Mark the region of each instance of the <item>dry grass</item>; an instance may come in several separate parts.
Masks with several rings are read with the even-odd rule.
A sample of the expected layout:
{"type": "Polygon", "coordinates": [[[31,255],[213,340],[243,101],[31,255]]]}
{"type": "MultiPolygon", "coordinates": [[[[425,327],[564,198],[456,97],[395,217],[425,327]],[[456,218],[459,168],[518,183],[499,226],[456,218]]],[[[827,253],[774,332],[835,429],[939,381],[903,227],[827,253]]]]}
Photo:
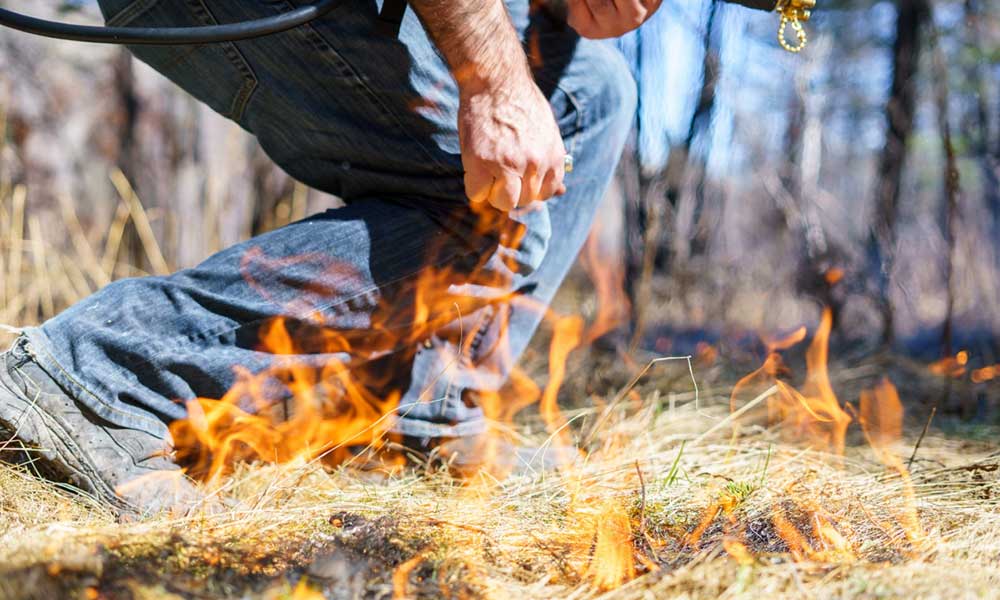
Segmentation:
{"type": "MultiPolygon", "coordinates": [[[[257,466],[241,469],[226,485],[224,495],[240,502],[222,513],[117,525],[106,511],[10,468],[0,469],[0,593],[12,597],[42,597],[52,592],[128,597],[223,597],[239,594],[272,599],[320,591],[330,597],[449,596],[546,598],[757,597],[987,597],[1000,595],[1000,510],[1000,459],[993,444],[956,441],[934,434],[925,439],[911,477],[924,540],[914,544],[905,535],[906,486],[862,446],[851,447],[842,459],[783,441],[779,431],[758,427],[734,441],[722,398],[702,396],[698,410],[692,401],[671,410],[650,399],[640,407],[618,409],[596,438],[595,451],[576,468],[554,474],[458,482],[438,472],[403,472],[385,477],[348,469],[329,474],[309,465],[257,466]],[[614,505],[627,514],[626,551],[638,559],[636,578],[615,590],[603,590],[593,584],[597,531],[613,510],[614,505]],[[813,526],[817,513],[834,524],[849,542],[849,553],[831,552],[821,560],[796,559],[775,526],[775,512],[782,512],[817,550],[823,546],[813,526]],[[729,501],[731,519],[720,512],[697,542],[691,541],[708,508],[723,498],[729,501]],[[723,541],[740,538],[753,558],[726,553],[723,541]]],[[[579,422],[595,420],[593,410],[569,415],[579,422]]]]}

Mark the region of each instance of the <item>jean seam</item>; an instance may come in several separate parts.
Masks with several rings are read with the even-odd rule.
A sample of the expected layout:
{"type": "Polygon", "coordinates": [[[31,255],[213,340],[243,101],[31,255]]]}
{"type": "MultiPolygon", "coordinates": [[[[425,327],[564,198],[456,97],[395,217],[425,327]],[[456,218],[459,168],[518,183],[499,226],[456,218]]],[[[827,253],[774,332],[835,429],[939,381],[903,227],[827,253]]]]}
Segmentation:
{"type": "Polygon", "coordinates": [[[577,116],[576,125],[573,132],[566,141],[566,150],[569,155],[575,156],[576,146],[585,121],[584,117],[586,109],[583,103],[576,97],[574,93],[565,86],[560,83],[556,83],[556,87],[565,93],[567,98],[574,107],[577,116]]]}
{"type": "Polygon", "coordinates": [[[43,332],[35,330],[34,334],[42,337],[42,344],[31,343],[32,334],[28,334],[30,346],[29,352],[43,370],[49,371],[46,366],[54,367],[58,374],[50,373],[52,377],[58,381],[60,375],[74,387],[79,389],[72,391],[82,392],[95,400],[104,407],[128,420],[134,419],[150,423],[156,426],[163,426],[162,421],[145,417],[134,413],[122,411],[112,404],[105,401],[77,379],[73,374],[63,367],[61,363],[46,349],[47,342],[43,332]]]}
{"type": "MultiPolygon", "coordinates": [[[[241,120],[252,96],[259,85],[259,80],[243,54],[233,41],[217,45],[228,63],[241,76],[242,84],[235,93],[224,116],[235,121],[241,120]]],[[[106,20],[108,25],[127,25],[160,3],[163,0],[136,0],[106,20]]],[[[194,19],[205,25],[219,25],[218,21],[203,0],[184,0],[194,19]]],[[[202,45],[192,45],[177,54],[170,63],[162,66],[163,70],[169,70],[184,58],[197,50],[202,45]]]]}

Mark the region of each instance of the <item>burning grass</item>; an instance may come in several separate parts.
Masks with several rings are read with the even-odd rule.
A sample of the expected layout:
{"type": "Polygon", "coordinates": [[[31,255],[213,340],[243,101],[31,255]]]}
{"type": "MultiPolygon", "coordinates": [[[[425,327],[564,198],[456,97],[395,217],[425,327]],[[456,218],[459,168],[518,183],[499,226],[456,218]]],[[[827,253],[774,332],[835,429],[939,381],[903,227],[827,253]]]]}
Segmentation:
{"type": "MultiPolygon", "coordinates": [[[[876,451],[858,439],[841,456],[790,441],[780,427],[744,426],[736,439],[726,398],[705,392],[696,404],[689,394],[671,408],[652,397],[641,405],[614,409],[592,441],[593,452],[573,468],[554,473],[516,476],[500,481],[484,475],[462,482],[437,471],[406,470],[382,475],[346,467],[330,473],[305,462],[239,467],[221,491],[232,501],[227,509],[187,517],[118,524],[102,509],[12,468],[0,469],[0,596],[11,597],[70,595],[89,597],[310,597],[318,592],[331,597],[617,597],[757,597],[761,596],[994,597],[1000,581],[999,457],[993,444],[953,441],[933,433],[923,441],[919,458],[905,477],[880,455],[912,448],[913,438],[876,451]]],[[[595,410],[566,414],[573,423],[595,423],[602,414],[595,410]]]]}

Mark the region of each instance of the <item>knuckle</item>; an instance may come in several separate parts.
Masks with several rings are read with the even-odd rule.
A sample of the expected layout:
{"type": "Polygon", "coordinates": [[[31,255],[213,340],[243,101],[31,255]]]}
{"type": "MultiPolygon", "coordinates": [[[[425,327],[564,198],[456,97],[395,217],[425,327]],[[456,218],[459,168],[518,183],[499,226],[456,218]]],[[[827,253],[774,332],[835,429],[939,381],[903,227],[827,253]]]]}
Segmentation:
{"type": "Polygon", "coordinates": [[[640,9],[631,13],[626,21],[631,30],[640,26],[645,22],[647,15],[647,11],[644,9],[640,9]]]}
{"type": "Polygon", "coordinates": [[[540,153],[532,152],[525,156],[525,163],[526,171],[537,171],[547,162],[543,156],[540,153]]]}

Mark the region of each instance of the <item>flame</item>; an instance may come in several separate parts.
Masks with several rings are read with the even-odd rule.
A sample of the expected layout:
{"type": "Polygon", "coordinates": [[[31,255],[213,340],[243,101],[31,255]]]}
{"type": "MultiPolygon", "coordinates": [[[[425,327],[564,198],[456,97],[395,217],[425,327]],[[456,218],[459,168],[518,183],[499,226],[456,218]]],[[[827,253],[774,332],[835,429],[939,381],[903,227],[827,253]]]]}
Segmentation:
{"type": "Polygon", "coordinates": [[[289,596],[291,600],[321,600],[326,597],[322,592],[311,586],[307,577],[302,577],[293,589],[291,595],[289,596]]]}
{"type": "Polygon", "coordinates": [[[845,274],[843,269],[838,267],[833,267],[824,272],[824,278],[828,285],[832,286],[838,283],[843,280],[845,274]]]}
{"type": "Polygon", "coordinates": [[[399,564],[393,572],[392,578],[393,590],[393,600],[406,600],[412,597],[409,592],[409,579],[412,572],[423,562],[424,557],[419,554],[399,564]]]}
{"type": "MultiPolygon", "coordinates": [[[[852,420],[833,391],[828,372],[828,345],[832,324],[831,311],[824,310],[819,327],[806,353],[807,376],[801,390],[780,379],[790,373],[775,348],[787,348],[803,336],[798,332],[784,338],[765,342],[771,350],[761,368],[743,378],[734,388],[730,403],[734,412],[744,407],[750,396],[756,396],[770,385],[777,386],[777,393],[766,401],[766,416],[769,423],[780,425],[783,434],[838,456],[844,453],[846,431],[852,420]]],[[[912,551],[920,550],[926,537],[919,518],[915,492],[908,470],[894,448],[903,435],[903,408],[895,386],[886,378],[872,389],[862,391],[859,398],[858,421],[869,444],[881,462],[897,474],[901,483],[901,502],[893,511],[896,521],[912,551]]],[[[772,508],[771,520],[776,532],[785,543],[795,561],[841,562],[857,560],[857,554],[849,525],[826,510],[820,502],[795,491],[797,482],[784,491],[784,499],[772,508]]],[[[716,502],[709,506],[700,523],[687,537],[687,544],[696,544],[706,529],[725,508],[722,503],[716,502]]],[[[953,376],[969,361],[965,351],[938,363],[941,374],[953,376]]],[[[746,547],[737,537],[723,544],[730,556],[743,563],[746,547]]],[[[754,415],[744,410],[743,418],[762,418],[761,411],[754,415]]],[[[734,436],[739,430],[739,425],[734,423],[734,436]]]]}
{"type": "Polygon", "coordinates": [[[731,537],[724,537],[722,543],[723,547],[727,554],[743,566],[753,565],[756,561],[752,553],[746,545],[738,539],[731,537]]]}
{"type": "Polygon", "coordinates": [[[762,340],[767,348],[769,353],[772,353],[788,349],[802,342],[807,337],[807,327],[801,326],[785,336],[774,338],[767,336],[762,336],[762,340]]]}
{"type": "MultiPolygon", "coordinates": [[[[271,360],[263,369],[234,366],[237,381],[221,398],[200,398],[187,402],[188,417],[170,425],[179,461],[196,478],[213,481],[229,474],[236,463],[262,461],[283,463],[319,459],[332,466],[355,457],[358,447],[382,452],[394,437],[391,432],[404,388],[398,370],[407,369],[420,346],[435,336],[445,341],[438,351],[457,354],[442,357],[442,363],[460,368],[474,381],[482,377],[483,385],[470,384],[487,418],[509,424],[516,413],[539,400],[545,420],[554,432],[563,425],[555,400],[564,377],[566,356],[580,343],[583,324],[579,317],[560,317],[512,292],[495,292],[509,288],[510,270],[490,268],[486,260],[461,272],[450,266],[423,269],[415,282],[401,284],[396,296],[379,298],[366,291],[365,279],[355,270],[318,253],[275,259],[252,247],[242,258],[241,271],[250,287],[289,316],[272,319],[259,328],[258,354],[271,360]],[[543,394],[523,373],[514,372],[506,389],[497,391],[496,381],[512,362],[504,339],[511,305],[540,312],[555,327],[549,382],[543,394]],[[350,297],[372,306],[368,321],[360,327],[325,307],[331,297],[350,297]],[[298,294],[286,303],[275,297],[266,282],[276,279],[292,279],[298,294]],[[485,327],[497,329],[492,348],[477,334],[485,327]],[[494,294],[487,302],[467,290],[470,286],[493,290],[494,294]]],[[[480,207],[477,229],[504,241],[504,248],[517,249],[527,233],[524,225],[480,207]]],[[[495,259],[516,272],[511,252],[498,251],[495,259]]],[[[403,458],[384,453],[387,466],[399,465],[403,458]]]]}
{"type": "MultiPolygon", "coordinates": [[[[814,447],[839,455],[843,453],[846,433],[852,418],[843,409],[831,386],[828,371],[828,344],[832,326],[832,312],[826,308],[822,314],[820,324],[806,353],[807,376],[800,392],[780,378],[789,372],[775,348],[788,348],[805,338],[804,327],[781,339],[765,341],[771,350],[761,368],[741,379],[734,388],[730,401],[731,410],[735,412],[752,397],[756,397],[771,385],[777,386],[777,393],[766,400],[767,421],[771,424],[779,424],[783,433],[787,436],[806,441],[814,447]]],[[[760,419],[759,414],[747,414],[741,419],[734,419],[734,434],[738,432],[739,423],[751,419],[760,419]]]]}
{"type": "Polygon", "coordinates": [[[966,366],[968,362],[969,356],[967,351],[963,350],[957,353],[954,357],[946,357],[932,363],[927,367],[928,371],[936,375],[953,378],[961,378],[966,372],[966,366]]]}
{"type": "Polygon", "coordinates": [[[569,353],[580,343],[583,323],[579,317],[565,317],[556,321],[549,353],[549,381],[541,397],[540,406],[541,415],[548,429],[549,433],[557,437],[559,442],[563,444],[569,444],[568,433],[565,429],[565,420],[557,404],[557,396],[565,376],[565,366],[569,353]]]}
{"type": "Polygon", "coordinates": [[[630,519],[622,503],[613,497],[603,501],[597,511],[597,519],[594,524],[594,551],[586,571],[585,576],[595,588],[602,590],[615,589],[636,576],[635,558],[632,543],[633,534],[630,519]]]}
{"type": "MultiPolygon", "coordinates": [[[[275,356],[274,366],[256,374],[243,369],[237,370],[237,383],[219,400],[200,398],[187,403],[188,418],[171,424],[171,430],[180,463],[188,465],[189,473],[207,480],[214,480],[229,473],[237,462],[265,461],[282,463],[322,456],[328,464],[337,464],[351,457],[349,446],[379,446],[384,442],[392,422],[384,417],[398,406],[399,392],[395,391],[383,398],[378,397],[358,381],[344,362],[331,360],[317,367],[298,360],[281,360],[300,353],[299,345],[290,335],[285,319],[278,318],[263,327],[261,348],[275,356]]],[[[330,345],[337,348],[343,340],[333,338],[330,345]]]]}
{"type": "Polygon", "coordinates": [[[894,451],[893,446],[901,439],[903,408],[896,388],[888,378],[884,379],[872,389],[862,391],[860,398],[860,423],[867,439],[879,459],[889,468],[897,473],[902,485],[903,502],[897,511],[897,520],[907,539],[914,548],[919,548],[925,538],[916,505],[916,496],[910,475],[900,456],[894,451]]]}
{"type": "Polygon", "coordinates": [[[583,338],[589,343],[626,323],[631,312],[631,305],[624,291],[624,269],[620,263],[612,260],[609,250],[602,243],[604,222],[598,218],[584,246],[581,255],[581,265],[593,283],[598,312],[583,338]]]}
{"type": "Polygon", "coordinates": [[[971,377],[971,381],[975,383],[984,383],[992,380],[1000,376],[1000,364],[989,366],[978,369],[972,371],[971,377]]]}
{"type": "Polygon", "coordinates": [[[808,523],[812,531],[812,541],[788,516],[784,508],[779,505],[774,508],[771,519],[777,533],[786,544],[794,559],[799,562],[806,561],[829,562],[849,562],[855,560],[856,556],[847,538],[841,534],[830,517],[815,509],[807,509],[808,523]]]}

